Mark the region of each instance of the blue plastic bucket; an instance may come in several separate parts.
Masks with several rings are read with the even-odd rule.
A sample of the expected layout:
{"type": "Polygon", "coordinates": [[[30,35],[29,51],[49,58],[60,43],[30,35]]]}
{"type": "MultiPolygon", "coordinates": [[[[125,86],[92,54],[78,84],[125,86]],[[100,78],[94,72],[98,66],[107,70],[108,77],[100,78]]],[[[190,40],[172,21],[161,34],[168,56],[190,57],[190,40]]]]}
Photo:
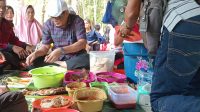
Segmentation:
{"type": "Polygon", "coordinates": [[[137,56],[138,57],[142,57],[144,59],[148,59],[148,54],[146,48],[145,49],[144,44],[140,43],[125,43],[123,44],[124,58],[124,63],[125,73],[127,77],[127,79],[131,82],[137,83],[138,81],[138,79],[135,74],[136,67],[135,67],[137,62],[138,62],[137,56]]]}

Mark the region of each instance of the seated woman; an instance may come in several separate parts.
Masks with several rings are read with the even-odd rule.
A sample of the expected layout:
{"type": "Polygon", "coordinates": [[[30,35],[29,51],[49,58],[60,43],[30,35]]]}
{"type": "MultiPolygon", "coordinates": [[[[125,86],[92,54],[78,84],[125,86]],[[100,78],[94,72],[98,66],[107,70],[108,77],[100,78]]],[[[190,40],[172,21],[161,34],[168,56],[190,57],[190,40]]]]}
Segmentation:
{"type": "Polygon", "coordinates": [[[28,5],[27,7],[22,8],[21,16],[20,17],[20,21],[16,28],[17,34],[17,35],[19,39],[20,40],[30,45],[34,45],[35,46],[40,42],[42,35],[42,30],[41,32],[42,26],[34,17],[35,13],[34,9],[32,5],[28,5]]]}
{"type": "Polygon", "coordinates": [[[6,20],[10,21],[14,28],[13,20],[14,16],[14,10],[11,6],[7,5],[6,7],[5,18],[6,20]]]}
{"type": "Polygon", "coordinates": [[[99,51],[100,49],[100,44],[104,42],[104,38],[102,37],[100,33],[96,32],[93,28],[92,30],[92,25],[90,20],[88,19],[86,19],[84,20],[86,32],[87,42],[88,45],[86,49],[88,50],[86,51],[99,51]]]}
{"type": "MultiPolygon", "coordinates": [[[[29,45],[23,42],[19,41],[19,39],[15,36],[12,25],[7,19],[6,21],[4,14],[6,10],[5,9],[7,8],[2,8],[0,16],[0,53],[1,51],[0,57],[3,61],[4,62],[0,64],[0,68],[1,72],[5,69],[7,65],[10,65],[10,68],[13,69],[21,69],[21,60],[24,60],[31,52],[32,54],[32,46],[29,45]]],[[[6,5],[5,0],[1,1],[0,2],[0,7],[6,7],[6,5]]]]}

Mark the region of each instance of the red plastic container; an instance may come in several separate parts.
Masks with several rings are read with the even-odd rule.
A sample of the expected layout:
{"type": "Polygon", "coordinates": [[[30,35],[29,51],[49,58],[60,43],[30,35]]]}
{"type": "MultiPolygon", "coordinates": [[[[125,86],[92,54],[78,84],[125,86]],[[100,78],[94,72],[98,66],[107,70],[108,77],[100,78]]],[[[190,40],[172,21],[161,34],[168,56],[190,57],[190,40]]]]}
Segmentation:
{"type": "Polygon", "coordinates": [[[114,82],[123,83],[126,81],[126,75],[118,73],[112,72],[98,72],[97,74],[96,72],[97,81],[102,82],[106,82],[110,83],[114,82]]]}
{"type": "Polygon", "coordinates": [[[136,107],[136,103],[130,104],[119,104],[112,102],[112,104],[115,108],[120,109],[129,109],[130,108],[135,109],[136,107]]]}
{"type": "MultiPolygon", "coordinates": [[[[76,81],[72,79],[69,78],[74,74],[79,74],[82,72],[76,71],[68,71],[65,75],[63,83],[66,85],[67,84],[71,83],[72,82],[76,82],[77,80],[76,81]]],[[[90,71],[87,79],[88,80],[83,80],[80,82],[84,82],[88,85],[86,86],[89,86],[89,83],[95,81],[95,75],[91,72],[90,71]]]]}
{"type": "Polygon", "coordinates": [[[136,106],[136,100],[137,92],[133,89],[127,85],[119,85],[117,86],[109,86],[108,91],[108,95],[110,99],[114,106],[115,107],[118,109],[120,109],[135,108],[136,106]]]}

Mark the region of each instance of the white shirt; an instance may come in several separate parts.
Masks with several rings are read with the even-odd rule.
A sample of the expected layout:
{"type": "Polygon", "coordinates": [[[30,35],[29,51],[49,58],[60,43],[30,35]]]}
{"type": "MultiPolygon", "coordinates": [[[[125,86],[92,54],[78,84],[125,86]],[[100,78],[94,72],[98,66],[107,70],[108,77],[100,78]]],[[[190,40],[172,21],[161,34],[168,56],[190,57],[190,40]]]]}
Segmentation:
{"type": "Polygon", "coordinates": [[[164,19],[163,17],[163,22],[164,26],[168,29],[169,32],[171,32],[178,22],[182,20],[186,20],[187,19],[195,16],[200,15],[200,5],[199,5],[194,1],[196,0],[170,0],[168,3],[168,5],[166,9],[164,19]]]}

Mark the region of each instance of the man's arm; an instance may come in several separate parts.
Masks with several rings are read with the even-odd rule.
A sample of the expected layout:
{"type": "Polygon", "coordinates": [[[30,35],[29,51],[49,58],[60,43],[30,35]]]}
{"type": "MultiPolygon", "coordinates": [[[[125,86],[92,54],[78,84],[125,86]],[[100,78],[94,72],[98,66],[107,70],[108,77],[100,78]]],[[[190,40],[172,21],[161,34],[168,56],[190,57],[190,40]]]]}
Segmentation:
{"type": "Polygon", "coordinates": [[[50,45],[48,45],[42,44],[41,48],[40,48],[34,52],[29,55],[26,59],[26,62],[27,66],[30,66],[36,58],[42,56],[46,55],[49,49],[50,49],[50,45]]]}
{"type": "MultiPolygon", "coordinates": [[[[58,59],[61,55],[62,54],[74,53],[79,51],[83,49],[85,49],[86,41],[85,39],[79,39],[78,41],[71,45],[62,47],[60,48],[58,48],[54,50],[48,55],[46,56],[44,61],[48,63],[53,63],[58,60],[58,59]]],[[[41,52],[40,54],[42,54],[41,52]]]]}
{"type": "Polygon", "coordinates": [[[128,0],[128,2],[125,12],[125,21],[127,26],[131,28],[132,28],[135,23],[137,22],[140,12],[140,8],[142,0],[128,0]]]}
{"type": "Polygon", "coordinates": [[[51,45],[46,44],[42,44],[42,45],[39,49],[34,52],[34,53],[36,57],[45,56],[48,52],[51,46],[51,45]]]}
{"type": "Polygon", "coordinates": [[[83,49],[85,49],[87,41],[86,43],[86,40],[81,38],[81,39],[78,40],[78,41],[71,45],[63,47],[65,54],[77,52],[83,49]]]}
{"type": "Polygon", "coordinates": [[[134,25],[137,21],[140,13],[140,8],[142,1],[143,0],[128,0],[128,3],[125,10],[125,18],[121,26],[120,25],[120,29],[121,30],[117,31],[117,38],[114,40],[116,41],[115,45],[121,44],[119,43],[122,42],[123,39],[120,38],[125,38],[129,35],[130,35],[131,32],[134,25]]]}

